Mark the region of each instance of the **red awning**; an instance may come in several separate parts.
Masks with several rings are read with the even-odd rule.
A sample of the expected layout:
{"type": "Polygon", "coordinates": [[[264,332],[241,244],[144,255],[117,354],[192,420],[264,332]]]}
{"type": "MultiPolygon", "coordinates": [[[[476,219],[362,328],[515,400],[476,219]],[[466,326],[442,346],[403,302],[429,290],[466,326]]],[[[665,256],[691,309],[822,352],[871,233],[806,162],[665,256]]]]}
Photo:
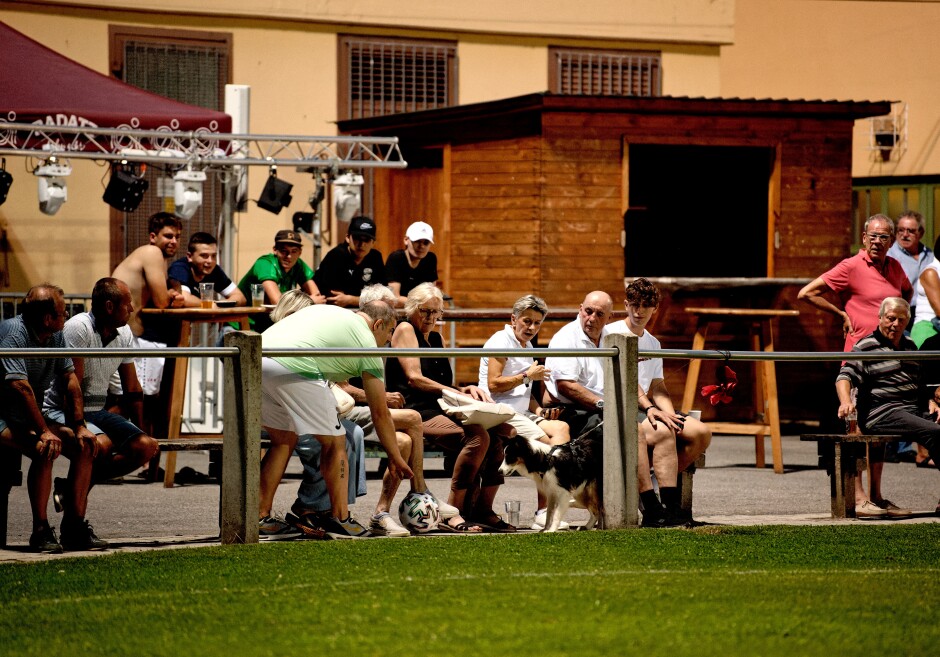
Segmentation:
{"type": "Polygon", "coordinates": [[[148,92],[101,74],[53,51],[0,21],[0,119],[20,123],[36,123],[63,126],[185,131],[205,130],[224,133],[231,133],[231,118],[227,114],[182,103],[148,92]]]}

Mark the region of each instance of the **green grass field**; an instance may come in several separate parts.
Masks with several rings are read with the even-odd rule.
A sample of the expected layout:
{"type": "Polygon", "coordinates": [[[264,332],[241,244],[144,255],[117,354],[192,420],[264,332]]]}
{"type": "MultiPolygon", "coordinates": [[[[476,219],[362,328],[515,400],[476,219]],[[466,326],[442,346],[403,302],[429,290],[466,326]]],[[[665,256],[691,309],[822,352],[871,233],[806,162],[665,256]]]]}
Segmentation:
{"type": "Polygon", "coordinates": [[[0,655],[318,655],[673,655],[928,655],[940,652],[937,622],[940,605],[940,524],[893,526],[716,528],[568,533],[542,535],[287,543],[161,551],[0,566],[0,655]]]}

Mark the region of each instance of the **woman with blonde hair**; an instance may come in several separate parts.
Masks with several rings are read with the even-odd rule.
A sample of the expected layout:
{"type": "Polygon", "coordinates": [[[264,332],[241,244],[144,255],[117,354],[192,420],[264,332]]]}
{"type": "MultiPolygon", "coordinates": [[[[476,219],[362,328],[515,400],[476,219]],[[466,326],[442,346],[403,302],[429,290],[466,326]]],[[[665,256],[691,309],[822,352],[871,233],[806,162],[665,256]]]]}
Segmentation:
{"type": "MultiPolygon", "coordinates": [[[[460,387],[453,386],[453,373],[448,358],[435,356],[422,358],[404,357],[388,359],[386,369],[388,390],[404,395],[406,408],[416,409],[422,416],[424,437],[445,451],[456,454],[448,502],[459,509],[469,520],[457,515],[447,520],[439,528],[461,533],[475,533],[486,529],[499,532],[513,532],[517,530],[493,511],[492,506],[498,488],[504,481],[498,470],[503,458],[501,441],[480,426],[458,424],[444,414],[437,402],[446,388],[480,400],[492,401],[487,391],[473,385],[460,387]]],[[[410,291],[405,302],[405,321],[400,322],[392,337],[392,347],[410,349],[443,347],[442,335],[435,330],[437,321],[443,314],[443,294],[432,283],[422,283],[410,291]]]]}

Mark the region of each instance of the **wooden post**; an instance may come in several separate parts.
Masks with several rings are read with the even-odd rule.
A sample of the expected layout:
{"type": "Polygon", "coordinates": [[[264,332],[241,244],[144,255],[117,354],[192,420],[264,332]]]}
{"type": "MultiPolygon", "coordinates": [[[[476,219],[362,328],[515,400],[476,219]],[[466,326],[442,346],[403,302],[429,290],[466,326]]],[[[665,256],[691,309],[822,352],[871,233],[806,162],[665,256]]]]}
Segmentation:
{"type": "Polygon", "coordinates": [[[233,331],[224,336],[224,347],[238,347],[239,354],[224,364],[224,401],[223,422],[224,442],[222,466],[221,519],[221,544],[257,543],[260,473],[261,391],[261,335],[251,331],[233,331]]]}
{"type": "Polygon", "coordinates": [[[602,497],[604,508],[602,519],[603,527],[609,529],[638,526],[638,486],[637,482],[638,440],[637,410],[638,350],[638,338],[631,334],[613,334],[605,337],[602,344],[604,348],[617,348],[620,352],[618,357],[604,359],[604,461],[602,487],[602,497]]]}

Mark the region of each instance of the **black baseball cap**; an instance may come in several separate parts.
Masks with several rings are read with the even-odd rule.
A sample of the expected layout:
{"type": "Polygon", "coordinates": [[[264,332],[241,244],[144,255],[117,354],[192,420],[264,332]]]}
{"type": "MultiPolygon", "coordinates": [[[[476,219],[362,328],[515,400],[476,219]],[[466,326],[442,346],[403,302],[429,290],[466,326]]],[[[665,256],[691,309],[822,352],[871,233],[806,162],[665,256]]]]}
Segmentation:
{"type": "Polygon", "coordinates": [[[364,216],[357,216],[352,218],[348,231],[348,234],[352,236],[365,237],[372,239],[376,239],[376,228],[375,224],[371,218],[364,216]]]}

